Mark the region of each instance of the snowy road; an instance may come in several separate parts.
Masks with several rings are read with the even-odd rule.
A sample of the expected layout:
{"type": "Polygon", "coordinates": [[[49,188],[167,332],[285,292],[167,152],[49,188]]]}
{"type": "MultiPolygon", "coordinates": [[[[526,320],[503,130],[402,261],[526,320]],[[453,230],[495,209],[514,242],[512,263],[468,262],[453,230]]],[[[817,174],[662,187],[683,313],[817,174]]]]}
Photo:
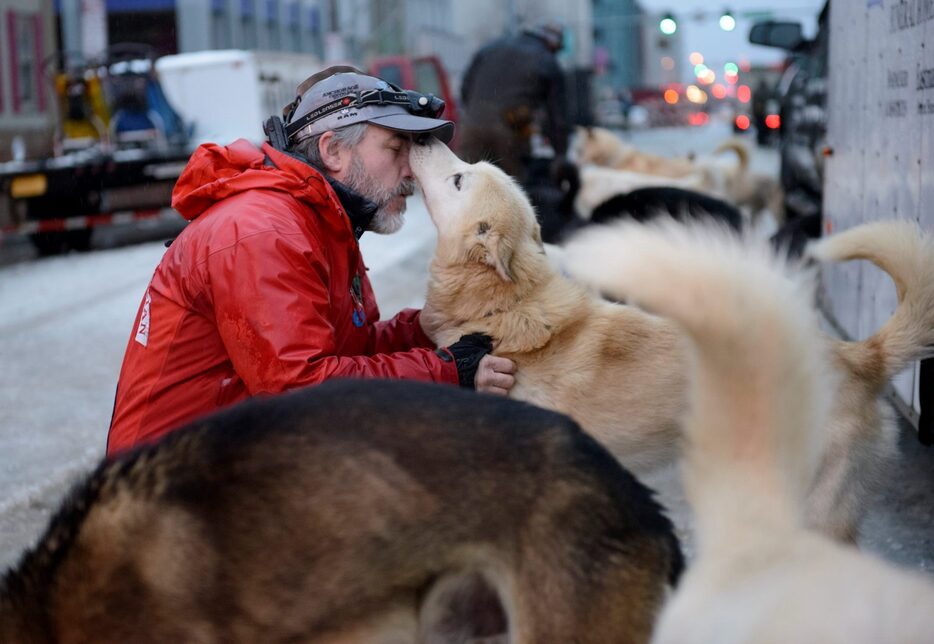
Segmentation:
{"type": "MultiPolygon", "coordinates": [[[[148,231],[149,242],[119,247],[118,231],[104,232],[95,252],[37,260],[23,241],[0,247],[0,498],[0,569],[12,563],[37,536],[72,479],[92,465],[103,453],[119,366],[139,301],[154,268],[165,250],[162,241],[179,230],[177,220],[148,231]]],[[[905,428],[900,445],[901,454],[882,495],[873,502],[864,530],[863,546],[906,564],[934,571],[934,449],[921,449],[909,428],[905,428]]],[[[406,227],[397,235],[385,237],[367,234],[361,242],[383,315],[391,315],[404,306],[421,306],[435,233],[420,200],[411,199],[406,227]]],[[[632,143],[661,154],[708,153],[729,133],[724,127],[693,130],[658,130],[629,134],[632,143]]],[[[651,479],[682,530],[689,522],[675,472],[667,471],[651,479]]],[[[752,166],[760,171],[777,172],[777,156],[773,149],[754,153],[752,166]]]]}
{"type": "MultiPolygon", "coordinates": [[[[0,421],[0,569],[11,563],[21,549],[37,536],[47,516],[75,476],[87,470],[103,454],[117,377],[138,304],[154,269],[165,250],[163,241],[151,241],[137,245],[18,263],[0,269],[0,421]]],[[[364,235],[361,246],[384,316],[406,306],[421,306],[427,275],[427,263],[435,241],[435,231],[418,196],[410,200],[404,232],[393,236],[364,235]]]]}

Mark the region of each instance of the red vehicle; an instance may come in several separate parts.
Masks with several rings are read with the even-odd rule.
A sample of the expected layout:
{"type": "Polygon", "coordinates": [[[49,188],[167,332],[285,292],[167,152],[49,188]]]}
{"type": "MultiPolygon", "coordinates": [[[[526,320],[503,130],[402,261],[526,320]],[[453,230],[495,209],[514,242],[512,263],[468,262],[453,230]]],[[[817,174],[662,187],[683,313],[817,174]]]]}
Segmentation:
{"type": "MultiPolygon", "coordinates": [[[[455,98],[449,84],[446,70],[438,57],[434,55],[416,56],[397,55],[375,58],[371,63],[368,70],[371,75],[381,78],[403,89],[412,89],[426,94],[430,93],[445,101],[445,109],[442,117],[457,124],[459,117],[455,98]]],[[[452,149],[456,149],[459,137],[455,132],[455,136],[449,145],[452,149]]]]}

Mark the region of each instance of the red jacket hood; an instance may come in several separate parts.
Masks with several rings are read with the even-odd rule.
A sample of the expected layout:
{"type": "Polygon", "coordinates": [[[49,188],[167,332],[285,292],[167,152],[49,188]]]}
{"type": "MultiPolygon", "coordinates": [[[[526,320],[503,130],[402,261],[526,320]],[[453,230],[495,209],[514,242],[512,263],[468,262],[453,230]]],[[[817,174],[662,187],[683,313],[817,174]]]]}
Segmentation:
{"type": "Polygon", "coordinates": [[[239,139],[230,145],[222,146],[211,143],[200,145],[192,155],[174,188],[172,198],[172,207],[188,220],[194,220],[213,204],[230,196],[250,189],[261,188],[285,191],[297,199],[314,204],[325,202],[332,190],[321,174],[309,165],[277,150],[265,142],[260,149],[245,139],[239,139]]]}

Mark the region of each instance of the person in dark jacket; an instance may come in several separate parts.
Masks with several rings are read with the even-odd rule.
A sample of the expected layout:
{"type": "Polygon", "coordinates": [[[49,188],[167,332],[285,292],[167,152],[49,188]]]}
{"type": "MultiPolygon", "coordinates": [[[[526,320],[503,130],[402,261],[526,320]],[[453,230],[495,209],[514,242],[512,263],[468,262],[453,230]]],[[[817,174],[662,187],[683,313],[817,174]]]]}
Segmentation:
{"type": "Polygon", "coordinates": [[[559,158],[564,158],[567,149],[569,133],[563,74],[555,55],[564,44],[560,26],[549,24],[498,39],[480,49],[470,63],[464,77],[461,92],[461,100],[464,112],[459,153],[469,162],[485,160],[494,162],[509,174],[523,182],[531,147],[531,136],[537,124],[559,158]]]}
{"type": "Polygon", "coordinates": [[[166,251],[146,290],[130,335],[118,383],[107,449],[109,455],[156,439],[198,417],[252,396],[273,394],[339,377],[407,379],[442,382],[505,395],[513,384],[514,362],[489,355],[492,346],[486,336],[466,336],[448,348],[436,348],[420,326],[420,311],[408,309],[382,322],[357,241],[366,229],[388,234],[401,228],[406,197],[412,194],[414,180],[407,161],[413,135],[433,134],[445,142],[453,136],[453,123],[413,114],[406,95],[379,79],[343,68],[333,68],[304,82],[285,122],[286,150],[239,140],[228,146],[205,144],[196,150],[176,184],[171,205],[191,222],[166,251]]]}

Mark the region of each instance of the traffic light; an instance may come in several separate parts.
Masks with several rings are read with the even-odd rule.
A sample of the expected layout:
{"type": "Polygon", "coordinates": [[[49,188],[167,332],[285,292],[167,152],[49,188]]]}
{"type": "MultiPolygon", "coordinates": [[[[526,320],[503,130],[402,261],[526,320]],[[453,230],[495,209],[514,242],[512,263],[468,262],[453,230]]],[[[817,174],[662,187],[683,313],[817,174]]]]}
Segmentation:
{"type": "Polygon", "coordinates": [[[666,13],[661,19],[659,23],[659,29],[663,35],[673,35],[677,30],[677,23],[674,17],[671,13],[666,13]]]}
{"type": "Polygon", "coordinates": [[[736,21],[733,15],[729,10],[725,10],[721,15],[719,19],[719,25],[722,30],[727,31],[732,31],[736,26],[736,21]]]}

